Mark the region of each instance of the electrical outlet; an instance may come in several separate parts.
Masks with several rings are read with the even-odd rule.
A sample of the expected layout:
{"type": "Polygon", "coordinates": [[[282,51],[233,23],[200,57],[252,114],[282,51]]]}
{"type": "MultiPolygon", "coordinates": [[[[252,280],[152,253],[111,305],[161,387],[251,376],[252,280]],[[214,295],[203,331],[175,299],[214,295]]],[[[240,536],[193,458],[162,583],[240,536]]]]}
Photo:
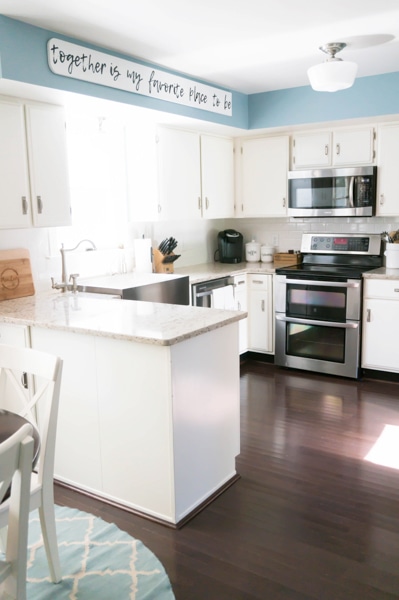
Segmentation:
{"type": "Polygon", "coordinates": [[[272,237],[272,246],[274,247],[278,247],[279,243],[279,236],[276,234],[275,233],[272,237]]]}

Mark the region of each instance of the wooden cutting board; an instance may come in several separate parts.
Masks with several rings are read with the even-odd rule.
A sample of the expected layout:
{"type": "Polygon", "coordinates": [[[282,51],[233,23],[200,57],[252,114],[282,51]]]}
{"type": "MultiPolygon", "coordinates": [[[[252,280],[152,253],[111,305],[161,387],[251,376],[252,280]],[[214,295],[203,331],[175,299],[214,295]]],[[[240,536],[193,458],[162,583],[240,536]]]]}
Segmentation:
{"type": "Polygon", "coordinates": [[[32,276],[30,259],[30,255],[28,249],[12,249],[10,250],[0,250],[0,300],[12,299],[27,296],[34,295],[35,291],[32,276]]]}

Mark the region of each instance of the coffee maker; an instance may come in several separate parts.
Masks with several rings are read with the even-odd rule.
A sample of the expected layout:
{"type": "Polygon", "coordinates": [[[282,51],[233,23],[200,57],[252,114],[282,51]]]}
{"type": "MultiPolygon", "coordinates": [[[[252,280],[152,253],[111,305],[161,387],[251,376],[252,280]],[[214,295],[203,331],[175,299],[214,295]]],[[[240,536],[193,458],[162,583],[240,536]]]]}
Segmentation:
{"type": "Polygon", "coordinates": [[[218,233],[218,245],[219,261],[222,263],[240,263],[242,259],[243,247],[243,238],[242,234],[232,229],[228,229],[218,233]]]}

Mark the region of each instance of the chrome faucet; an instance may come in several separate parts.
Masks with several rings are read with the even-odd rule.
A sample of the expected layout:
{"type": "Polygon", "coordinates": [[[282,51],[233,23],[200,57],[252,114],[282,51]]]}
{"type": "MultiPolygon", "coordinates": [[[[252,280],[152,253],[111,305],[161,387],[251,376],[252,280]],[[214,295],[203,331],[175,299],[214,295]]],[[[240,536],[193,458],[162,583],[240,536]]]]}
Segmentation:
{"type": "Polygon", "coordinates": [[[52,288],[57,289],[61,289],[62,292],[66,292],[71,288],[73,292],[77,292],[77,285],[76,281],[79,274],[71,274],[69,280],[72,280],[72,286],[68,282],[68,278],[66,264],[65,253],[73,251],[77,249],[84,242],[88,243],[92,246],[86,249],[86,251],[98,250],[93,241],[89,239],[82,239],[76,246],[72,248],[64,248],[64,244],[62,244],[60,249],[62,265],[61,283],[55,283],[54,278],[51,278],[52,284],[52,288]]]}

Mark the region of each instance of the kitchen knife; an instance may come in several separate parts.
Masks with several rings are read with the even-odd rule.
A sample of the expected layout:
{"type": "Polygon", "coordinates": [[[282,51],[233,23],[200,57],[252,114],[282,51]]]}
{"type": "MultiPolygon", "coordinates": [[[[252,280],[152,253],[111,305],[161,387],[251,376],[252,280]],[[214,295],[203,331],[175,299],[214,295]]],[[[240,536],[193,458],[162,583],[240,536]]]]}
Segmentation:
{"type": "Polygon", "coordinates": [[[169,254],[163,258],[162,263],[167,264],[167,263],[171,263],[178,259],[181,255],[173,255],[169,254]]]}

